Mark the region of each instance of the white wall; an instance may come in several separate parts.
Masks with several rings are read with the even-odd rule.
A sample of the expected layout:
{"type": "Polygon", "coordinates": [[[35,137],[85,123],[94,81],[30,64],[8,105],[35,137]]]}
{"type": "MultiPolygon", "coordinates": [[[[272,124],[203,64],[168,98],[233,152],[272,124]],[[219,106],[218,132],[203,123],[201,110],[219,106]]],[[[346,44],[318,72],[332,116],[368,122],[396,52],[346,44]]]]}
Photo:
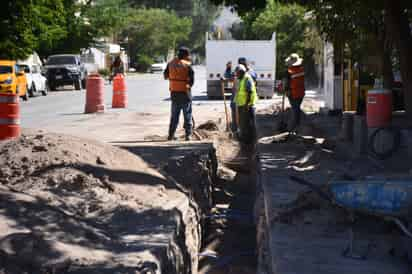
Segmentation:
{"type": "Polygon", "coordinates": [[[341,86],[342,80],[340,76],[335,77],[335,73],[334,68],[335,68],[334,57],[334,49],[332,43],[326,42],[324,46],[324,89],[325,103],[325,107],[332,110],[342,109],[343,105],[343,99],[342,90],[341,86]]]}

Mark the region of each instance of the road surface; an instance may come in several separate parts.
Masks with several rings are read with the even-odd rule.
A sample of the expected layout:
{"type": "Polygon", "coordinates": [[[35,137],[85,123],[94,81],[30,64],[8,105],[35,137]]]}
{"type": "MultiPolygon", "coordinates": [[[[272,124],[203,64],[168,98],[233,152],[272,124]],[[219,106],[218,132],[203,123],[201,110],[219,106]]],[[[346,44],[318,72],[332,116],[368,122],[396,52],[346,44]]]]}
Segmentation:
{"type": "MultiPolygon", "coordinates": [[[[112,85],[105,84],[105,100],[106,110],[105,114],[84,114],[85,102],[85,90],[79,91],[72,90],[68,88],[51,92],[45,97],[40,96],[21,103],[21,113],[22,127],[40,129],[100,139],[106,141],[140,139],[147,135],[161,135],[167,132],[168,117],[170,108],[170,103],[168,87],[168,81],[164,81],[162,74],[140,74],[128,76],[126,81],[129,105],[127,109],[111,109],[112,93],[112,85]]],[[[192,90],[194,116],[200,121],[210,119],[216,119],[224,113],[223,101],[219,100],[207,100],[206,91],[206,76],[205,67],[198,65],[195,69],[195,84],[192,90]]],[[[265,106],[272,103],[272,100],[261,100],[258,106],[265,106]]]]}

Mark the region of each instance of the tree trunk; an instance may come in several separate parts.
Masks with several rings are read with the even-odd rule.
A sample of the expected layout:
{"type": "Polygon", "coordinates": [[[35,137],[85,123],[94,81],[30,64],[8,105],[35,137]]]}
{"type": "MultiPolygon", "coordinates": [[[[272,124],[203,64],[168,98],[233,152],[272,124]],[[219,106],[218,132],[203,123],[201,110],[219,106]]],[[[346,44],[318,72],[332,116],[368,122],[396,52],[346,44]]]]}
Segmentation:
{"type": "Polygon", "coordinates": [[[383,48],[382,56],[383,60],[383,87],[392,91],[394,79],[392,62],[391,55],[391,49],[386,48],[382,42],[383,48]]]}
{"type": "Polygon", "coordinates": [[[406,13],[405,14],[400,0],[385,0],[385,25],[392,35],[394,44],[399,54],[400,68],[403,86],[405,107],[408,116],[412,118],[412,41],[411,30],[409,24],[409,20],[406,13]]]}

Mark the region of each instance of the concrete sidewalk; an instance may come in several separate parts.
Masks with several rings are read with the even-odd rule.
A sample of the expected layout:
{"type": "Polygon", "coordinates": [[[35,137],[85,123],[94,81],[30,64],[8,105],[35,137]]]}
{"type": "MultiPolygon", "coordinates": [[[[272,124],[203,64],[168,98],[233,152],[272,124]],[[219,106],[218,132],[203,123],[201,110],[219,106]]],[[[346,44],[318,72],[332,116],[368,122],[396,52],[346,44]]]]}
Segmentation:
{"type": "MultiPolygon", "coordinates": [[[[268,138],[260,139],[267,141],[258,143],[258,168],[256,216],[258,237],[259,273],[272,274],[353,274],[357,273],[368,274],[410,273],[404,254],[403,237],[398,230],[379,219],[358,215],[353,223],[350,215],[342,209],[328,203],[308,188],[293,182],[289,179],[290,175],[298,176],[325,188],[329,181],[347,174],[367,175],[378,173],[378,169],[361,161],[357,166],[356,161],[347,159],[345,155],[341,155],[336,145],[329,141],[328,131],[336,131],[339,127],[339,123],[335,127],[321,128],[326,125],[332,125],[330,117],[315,114],[313,118],[308,117],[304,120],[306,124],[305,137],[295,137],[267,142],[268,138]],[[354,232],[354,257],[366,255],[364,259],[350,258],[344,255],[345,248],[349,246],[351,227],[354,232]]],[[[269,137],[276,134],[273,127],[275,116],[266,115],[258,115],[258,123],[261,137],[269,137]]]]}

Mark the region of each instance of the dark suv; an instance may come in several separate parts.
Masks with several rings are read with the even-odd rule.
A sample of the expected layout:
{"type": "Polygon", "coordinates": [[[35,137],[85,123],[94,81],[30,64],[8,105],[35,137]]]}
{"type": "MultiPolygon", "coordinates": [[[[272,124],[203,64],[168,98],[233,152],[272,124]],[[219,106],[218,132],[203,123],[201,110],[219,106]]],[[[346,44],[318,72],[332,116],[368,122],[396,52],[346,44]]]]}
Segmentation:
{"type": "Polygon", "coordinates": [[[49,57],[45,66],[46,77],[49,85],[50,90],[55,90],[57,87],[67,85],[73,85],[76,90],[80,90],[81,88],[85,88],[86,82],[87,73],[83,64],[82,64],[78,55],[70,55],[53,55],[49,57]]]}

